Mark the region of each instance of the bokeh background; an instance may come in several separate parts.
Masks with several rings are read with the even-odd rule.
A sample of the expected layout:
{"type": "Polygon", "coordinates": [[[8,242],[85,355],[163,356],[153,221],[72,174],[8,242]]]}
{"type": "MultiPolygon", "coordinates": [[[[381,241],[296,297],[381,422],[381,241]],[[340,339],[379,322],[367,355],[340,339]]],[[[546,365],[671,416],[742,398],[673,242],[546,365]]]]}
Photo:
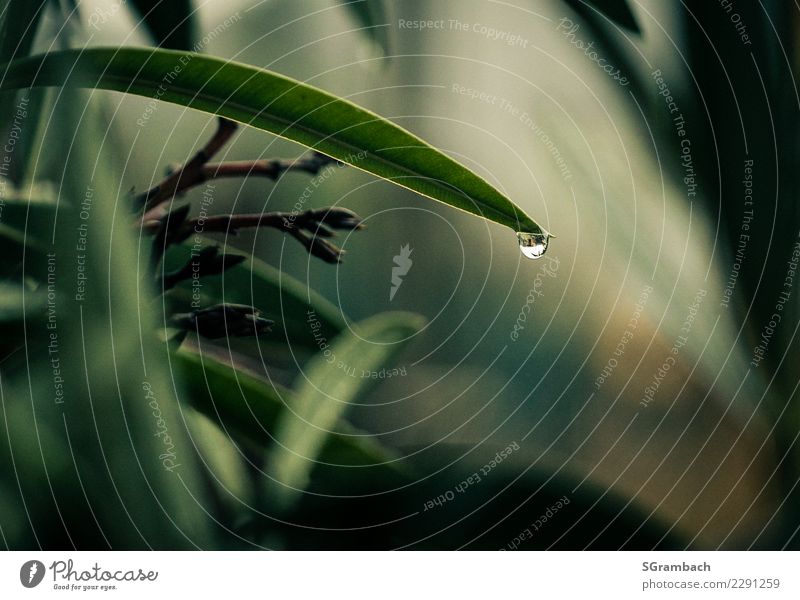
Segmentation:
{"type": "MultiPolygon", "coordinates": [[[[135,318],[116,304],[69,316],[85,361],[74,370],[96,391],[75,426],[98,451],[84,461],[46,442],[62,436],[62,416],[36,392],[36,381],[51,375],[31,350],[1,363],[5,422],[1,522],[5,547],[408,548],[669,548],[736,549],[797,547],[797,298],[791,262],[797,240],[797,7],[788,2],[694,2],[545,0],[376,2],[195,0],[195,38],[207,54],[271,69],[347,98],[412,131],[480,174],[556,235],[541,261],[522,257],[513,232],[416,195],[351,167],[336,168],[314,187],[308,207],[345,206],[363,216],[366,229],[339,236],[346,260],[335,267],[309,256],[294,240],[267,229],[213,238],[229,252],[250,253],[319,293],[355,333],[360,321],[391,310],[421,314],[428,322],[385,368],[400,374],[366,384],[332,431],[366,439],[384,452],[378,466],[352,466],[306,456],[311,479],[288,509],[275,503],[270,459],[185,406],[203,372],[185,378],[139,330],[111,353],[84,343],[92,321],[106,341],[115,323],[134,327],[135,318]],[[133,413],[125,408],[104,421],[102,403],[142,405],[134,365],[146,345],[163,379],[159,400],[192,470],[174,492],[143,484],[173,475],[141,466],[152,440],[146,414],[140,438],[119,439],[133,413]],[[413,264],[391,298],[393,258],[408,244],[413,264]],[[790,293],[760,361],[754,355],[783,292],[790,293]],[[624,86],[601,67],[610,64],[627,78],[624,86]],[[124,513],[130,523],[117,531],[110,525],[124,513]],[[94,514],[90,532],[77,523],[94,514]],[[424,30],[407,23],[435,22],[424,30]]],[[[85,184],[70,166],[76,137],[93,118],[101,150],[88,150],[94,181],[105,177],[119,204],[129,188],[143,191],[159,181],[168,165],[186,161],[214,130],[214,117],[162,102],[148,113],[149,99],[98,91],[71,99],[54,90],[36,92],[45,137],[31,152],[32,178],[83,195],[85,184]]],[[[154,43],[138,13],[104,0],[47,5],[35,49],[154,43]],[[110,15],[92,27],[90,17],[110,15]]],[[[95,198],[92,224],[111,276],[97,278],[111,299],[125,296],[146,330],[152,304],[137,282],[143,254],[141,238],[119,222],[113,199],[95,198]],[[127,259],[102,230],[101,201],[109,224],[131,247],[127,259]]],[[[262,306],[279,325],[272,337],[218,343],[207,352],[237,359],[254,377],[288,387],[298,385],[319,348],[281,338],[282,306],[262,306]]],[[[213,212],[291,211],[312,178],[290,172],[276,182],[255,178],[214,182],[213,212]]],[[[302,156],[304,148],[244,126],[219,160],[302,156]]],[[[210,396],[220,403],[242,390],[210,386],[210,396]]],[[[36,344],[29,313],[25,348],[36,344]]],[[[197,213],[202,190],[186,195],[197,213]]],[[[262,442],[269,453],[273,432],[265,430],[262,442]]],[[[163,307],[156,307],[152,323],[163,322],[163,307]]]]}

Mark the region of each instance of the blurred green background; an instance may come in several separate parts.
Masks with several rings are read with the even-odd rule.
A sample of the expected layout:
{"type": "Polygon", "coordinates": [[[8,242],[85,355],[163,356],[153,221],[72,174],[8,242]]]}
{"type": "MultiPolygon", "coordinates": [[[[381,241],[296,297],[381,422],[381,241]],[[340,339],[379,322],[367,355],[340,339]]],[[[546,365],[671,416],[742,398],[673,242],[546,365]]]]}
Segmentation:
{"type": "MultiPolygon", "coordinates": [[[[144,283],[149,244],[131,228],[122,204],[129,189],[146,190],[162,179],[166,166],[187,161],[214,131],[214,118],[185,108],[118,93],[34,91],[23,131],[28,175],[15,149],[10,180],[49,182],[68,206],[58,227],[23,206],[25,234],[41,241],[41,255],[27,253],[6,277],[27,286],[25,298],[46,294],[46,251],[72,246],[87,185],[94,193],[90,232],[92,300],[73,302],[74,256],[59,249],[59,344],[69,390],[65,406],[55,406],[47,389],[53,377],[44,309],[34,305],[9,319],[9,330],[25,332],[1,363],[3,428],[0,523],[6,548],[673,548],[732,549],[797,547],[797,294],[786,278],[798,234],[795,161],[797,157],[796,8],[782,2],[735,3],[750,44],[719,3],[629,1],[633,27],[621,2],[544,1],[262,2],[197,2],[194,39],[204,53],[274,70],[347,98],[416,133],[491,182],[557,236],[539,262],[524,259],[511,232],[350,168],[335,168],[322,180],[290,172],[274,183],[257,177],[213,182],[213,213],[289,211],[315,181],[308,207],[343,206],[363,216],[366,229],[339,236],[346,260],[333,267],[308,255],[295,241],[270,228],[213,238],[230,252],[253,255],[327,298],[331,319],[357,335],[364,320],[391,311],[415,312],[427,321],[395,355],[369,354],[404,337],[364,339],[345,355],[356,368],[398,369],[398,376],[372,380],[340,370],[318,380],[309,376],[321,351],[300,317],[299,336],[287,340],[285,306],[268,304],[243,278],[219,281],[220,294],[261,308],[277,324],[273,333],[257,340],[187,341],[183,360],[167,352],[155,334],[168,314],[144,283]],[[292,401],[278,391],[273,421],[242,438],[222,406],[291,387],[305,390],[292,401]],[[297,425],[307,408],[336,388],[340,379],[359,388],[319,441],[301,441],[321,430],[297,425]],[[161,468],[163,450],[141,382],[151,383],[183,466],[177,474],[161,468]],[[761,363],[752,359],[782,291],[791,294],[761,363]],[[277,471],[288,448],[280,430],[304,450],[325,444],[286,471],[277,471]],[[393,260],[409,244],[414,262],[391,298],[393,260]],[[235,363],[253,379],[245,381],[195,358],[199,355],[235,363]],[[745,224],[747,160],[752,160],[752,226],[745,224]],[[622,86],[594,58],[622,69],[630,83],[622,86]],[[659,88],[659,75],[676,101],[673,114],[659,88]],[[683,138],[673,118],[686,117],[683,138]],[[442,23],[423,30],[405,23],[442,23]],[[738,259],[743,230],[750,235],[738,259]],[[736,272],[731,299],[724,292],[736,272]]],[[[149,33],[129,7],[93,0],[46,6],[34,49],[153,43],[149,33]]],[[[303,148],[244,126],[217,160],[299,157],[303,148]]],[[[204,190],[186,195],[197,215],[204,190]]],[[[23,306],[16,287],[6,305],[23,306]]]]}

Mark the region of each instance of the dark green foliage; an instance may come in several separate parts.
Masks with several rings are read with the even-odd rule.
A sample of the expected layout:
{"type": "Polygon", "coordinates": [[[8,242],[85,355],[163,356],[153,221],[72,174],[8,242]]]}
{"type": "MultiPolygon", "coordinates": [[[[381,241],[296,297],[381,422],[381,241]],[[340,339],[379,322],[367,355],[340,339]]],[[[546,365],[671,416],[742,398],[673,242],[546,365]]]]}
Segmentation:
{"type": "Polygon", "coordinates": [[[194,47],[196,32],[196,20],[194,3],[190,0],[130,0],[131,4],[154,40],[157,46],[165,48],[180,50],[190,50],[194,47]]]}

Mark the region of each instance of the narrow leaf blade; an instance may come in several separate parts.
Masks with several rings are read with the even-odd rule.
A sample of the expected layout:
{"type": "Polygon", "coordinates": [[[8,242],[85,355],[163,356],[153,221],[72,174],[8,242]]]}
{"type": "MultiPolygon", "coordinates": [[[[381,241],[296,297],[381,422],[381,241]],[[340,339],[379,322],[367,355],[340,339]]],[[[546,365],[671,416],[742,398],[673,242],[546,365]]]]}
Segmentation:
{"type": "MultiPolygon", "coordinates": [[[[180,399],[208,418],[225,433],[233,438],[263,449],[271,443],[279,415],[287,404],[294,404],[294,392],[258,377],[253,374],[220,361],[209,355],[182,350],[170,355],[171,365],[182,380],[185,396],[180,399]]],[[[353,437],[349,435],[336,435],[328,437],[322,456],[325,460],[340,460],[344,457],[354,463],[371,463],[387,459],[392,454],[369,437],[353,437]]],[[[337,426],[345,433],[353,433],[353,428],[344,422],[337,426]]]]}
{"type": "Polygon", "coordinates": [[[294,141],[433,199],[519,231],[542,233],[543,229],[504,195],[476,174],[406,130],[355,104],[293,79],[255,67],[196,54],[158,49],[116,48],[94,48],[50,53],[11,63],[0,86],[0,91],[35,86],[62,86],[96,88],[152,97],[229,118],[294,141]]]}
{"type": "Polygon", "coordinates": [[[360,372],[373,372],[385,367],[422,325],[421,317],[407,313],[385,313],[358,324],[358,335],[348,332],[334,340],[329,350],[312,359],[299,378],[294,396],[276,425],[276,447],[271,455],[269,472],[272,477],[267,486],[267,494],[278,510],[286,510],[297,498],[299,493],[308,486],[311,471],[328,437],[351,403],[355,402],[367,388],[371,380],[360,376],[360,372]],[[352,368],[357,369],[352,375],[347,371],[352,368]]]}
{"type": "Polygon", "coordinates": [[[598,18],[597,13],[603,14],[616,24],[625,28],[637,34],[642,33],[636,18],[626,0],[566,0],[567,4],[580,15],[585,18],[595,22],[603,18],[598,18]]]}
{"type": "Polygon", "coordinates": [[[384,54],[388,53],[389,47],[389,42],[387,32],[387,17],[385,8],[381,0],[340,0],[340,4],[345,7],[348,11],[362,27],[365,34],[372,41],[380,46],[384,54]]]}

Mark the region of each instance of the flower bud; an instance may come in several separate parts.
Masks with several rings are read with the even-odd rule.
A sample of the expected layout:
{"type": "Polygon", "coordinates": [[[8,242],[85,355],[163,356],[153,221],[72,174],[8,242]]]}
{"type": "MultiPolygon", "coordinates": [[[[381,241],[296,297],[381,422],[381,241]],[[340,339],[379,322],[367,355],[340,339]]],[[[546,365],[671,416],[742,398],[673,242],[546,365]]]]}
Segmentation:
{"type": "Polygon", "coordinates": [[[185,314],[174,315],[171,320],[172,325],[180,328],[196,330],[201,336],[211,339],[219,339],[231,336],[257,336],[270,330],[274,322],[260,316],[261,312],[252,306],[228,303],[224,303],[185,314]]]}

